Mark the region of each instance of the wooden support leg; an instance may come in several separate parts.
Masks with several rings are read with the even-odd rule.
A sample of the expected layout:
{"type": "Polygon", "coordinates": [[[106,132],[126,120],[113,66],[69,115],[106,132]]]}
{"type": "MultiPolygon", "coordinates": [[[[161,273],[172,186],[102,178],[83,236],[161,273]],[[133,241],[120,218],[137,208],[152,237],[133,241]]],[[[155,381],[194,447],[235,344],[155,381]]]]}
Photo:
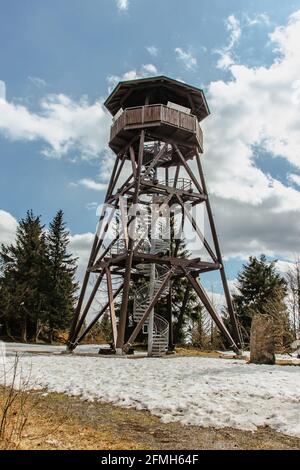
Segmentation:
{"type": "Polygon", "coordinates": [[[110,315],[112,328],[113,340],[114,348],[116,347],[117,339],[117,328],[115,311],[115,307],[113,294],[111,273],[107,267],[105,271],[106,273],[107,282],[108,296],[110,315]]]}
{"type": "MultiPolygon", "coordinates": [[[[124,279],[124,285],[120,315],[118,330],[117,342],[116,347],[117,353],[120,353],[123,347],[124,343],[126,325],[129,293],[131,276],[131,272],[133,256],[134,241],[133,237],[130,237],[128,243],[128,248],[124,279]]],[[[145,134],[142,130],[140,137],[139,151],[137,169],[137,174],[135,184],[135,190],[133,198],[133,204],[137,204],[140,186],[141,172],[143,157],[144,144],[145,134]]],[[[134,216],[134,220],[130,222],[135,225],[136,219],[134,216]]],[[[133,228],[133,234],[134,232],[134,226],[133,228]]]]}
{"type": "Polygon", "coordinates": [[[223,262],[217,234],[214,220],[210,203],[207,191],[206,184],[202,167],[199,154],[197,153],[196,157],[199,174],[204,192],[207,196],[206,203],[207,212],[212,233],[215,248],[218,260],[221,266],[220,269],[220,273],[225,296],[227,305],[228,311],[233,328],[233,332],[236,343],[240,349],[242,345],[242,340],[238,326],[237,321],[236,315],[234,311],[231,297],[227,281],[227,279],[223,262]]]}
{"type": "Polygon", "coordinates": [[[104,269],[99,275],[96,281],[88,301],[87,302],[83,312],[76,327],[74,334],[74,340],[75,342],[76,338],[79,334],[91,305],[94,299],[102,280],[104,275],[104,269]]]}
{"type": "MultiPolygon", "coordinates": [[[[80,342],[84,341],[83,340],[89,332],[101,317],[109,307],[109,300],[101,309],[99,312],[85,330],[81,335],[73,346],[73,350],[80,342]]],[[[123,288],[123,284],[114,292],[113,296],[113,300],[114,299],[119,295],[123,288]]]]}
{"type": "Polygon", "coordinates": [[[215,310],[209,298],[200,283],[183,268],[183,272],[184,271],[190,283],[196,292],[203,304],[206,309],[209,313],[220,330],[224,335],[229,342],[231,347],[237,352],[239,353],[239,348],[232,337],[221,319],[215,310]]]}

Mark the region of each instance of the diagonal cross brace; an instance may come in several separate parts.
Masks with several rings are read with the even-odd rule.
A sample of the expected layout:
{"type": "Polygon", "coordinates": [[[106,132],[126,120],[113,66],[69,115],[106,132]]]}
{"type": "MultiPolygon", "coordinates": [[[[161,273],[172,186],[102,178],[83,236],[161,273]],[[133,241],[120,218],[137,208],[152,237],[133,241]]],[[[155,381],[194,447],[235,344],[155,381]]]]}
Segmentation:
{"type": "Polygon", "coordinates": [[[239,353],[239,348],[230,334],[228,330],[224,324],[222,320],[218,315],[205,291],[199,282],[184,268],[182,268],[187,277],[187,278],[199,297],[203,304],[206,309],[220,330],[224,335],[230,343],[234,350],[239,353]]]}

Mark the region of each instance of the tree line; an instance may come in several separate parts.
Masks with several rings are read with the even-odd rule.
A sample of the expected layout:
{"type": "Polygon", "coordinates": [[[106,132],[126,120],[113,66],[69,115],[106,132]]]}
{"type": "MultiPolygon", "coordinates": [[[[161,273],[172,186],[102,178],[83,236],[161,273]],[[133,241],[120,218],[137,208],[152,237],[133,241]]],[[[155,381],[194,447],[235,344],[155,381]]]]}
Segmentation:
{"type": "MultiPolygon", "coordinates": [[[[69,250],[70,234],[66,228],[63,211],[59,210],[47,228],[42,224],[40,216],[35,216],[31,210],[20,220],[13,243],[0,245],[0,335],[23,341],[53,341],[55,331],[68,331],[74,310],[78,288],[75,278],[76,270],[76,260],[69,250]]],[[[233,296],[233,301],[239,324],[246,348],[249,344],[250,338],[251,321],[254,314],[271,315],[275,326],[277,351],[287,349],[292,341],[298,337],[300,330],[300,261],[296,261],[284,276],[280,274],[276,266],[276,261],[268,261],[265,255],[258,257],[250,257],[239,272],[233,296]]],[[[228,348],[218,330],[192,290],[188,291],[187,280],[177,279],[173,281],[172,295],[161,298],[157,306],[159,313],[167,318],[171,302],[173,315],[173,343],[178,344],[188,343],[203,349],[228,348]],[[185,309],[180,308],[186,295],[185,309]]],[[[110,323],[108,313],[96,329],[103,338],[110,339],[110,323]]],[[[182,240],[177,250],[179,256],[187,257],[189,253],[182,240]]],[[[225,308],[222,314],[229,330],[231,326],[225,308]]],[[[130,289],[129,308],[133,306],[134,289],[130,289]]],[[[118,314],[119,304],[116,309],[118,314]]]]}
{"type": "Polygon", "coordinates": [[[35,216],[32,211],[28,211],[25,217],[20,220],[16,233],[15,242],[0,246],[0,313],[1,335],[25,342],[29,340],[38,341],[40,337],[51,344],[55,330],[63,330],[68,329],[72,315],[78,286],[75,280],[76,266],[76,259],[68,252],[69,234],[65,224],[63,211],[59,210],[47,229],[42,224],[40,216],[35,216]]]}
{"type": "MultiPolygon", "coordinates": [[[[234,308],[236,313],[245,348],[249,347],[250,341],[251,323],[254,315],[269,315],[272,319],[275,335],[275,346],[278,353],[288,350],[295,339],[299,339],[300,331],[300,261],[293,262],[285,275],[281,275],[276,265],[277,261],[269,261],[263,253],[260,257],[251,256],[242,268],[238,274],[234,291],[232,296],[234,308]]],[[[208,315],[202,310],[197,319],[191,324],[190,333],[192,344],[202,348],[213,349],[228,346],[221,336],[208,315]]],[[[224,308],[222,312],[227,328],[233,334],[227,311],[224,308]]]]}

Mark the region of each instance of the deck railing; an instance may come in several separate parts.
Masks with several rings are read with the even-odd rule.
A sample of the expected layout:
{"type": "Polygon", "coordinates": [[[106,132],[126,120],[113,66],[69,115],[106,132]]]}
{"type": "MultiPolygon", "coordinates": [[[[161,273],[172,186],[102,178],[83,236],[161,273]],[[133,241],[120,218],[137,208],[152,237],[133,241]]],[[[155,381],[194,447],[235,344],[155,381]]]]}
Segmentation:
{"type": "Polygon", "coordinates": [[[200,145],[202,148],[203,138],[202,131],[197,120],[196,116],[159,104],[126,108],[114,123],[111,128],[111,141],[125,126],[142,126],[153,123],[160,122],[169,124],[196,134],[200,145]]]}

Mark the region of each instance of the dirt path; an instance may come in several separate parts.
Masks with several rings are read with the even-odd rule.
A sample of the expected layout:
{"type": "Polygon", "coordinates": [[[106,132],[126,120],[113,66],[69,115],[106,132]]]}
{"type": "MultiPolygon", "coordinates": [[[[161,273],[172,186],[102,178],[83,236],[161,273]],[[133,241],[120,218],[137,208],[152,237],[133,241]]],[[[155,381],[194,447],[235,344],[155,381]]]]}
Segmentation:
{"type": "Polygon", "coordinates": [[[261,428],[255,433],[237,430],[230,428],[219,429],[190,426],[183,426],[178,423],[164,424],[156,417],[145,411],[138,411],[131,409],[124,409],[110,404],[95,402],[87,402],[61,394],[49,394],[45,396],[35,393],[30,393],[28,419],[20,446],[23,449],[138,449],[155,450],[188,449],[192,450],[205,449],[300,449],[300,439],[286,436],[275,432],[268,428],[261,428]]]}

